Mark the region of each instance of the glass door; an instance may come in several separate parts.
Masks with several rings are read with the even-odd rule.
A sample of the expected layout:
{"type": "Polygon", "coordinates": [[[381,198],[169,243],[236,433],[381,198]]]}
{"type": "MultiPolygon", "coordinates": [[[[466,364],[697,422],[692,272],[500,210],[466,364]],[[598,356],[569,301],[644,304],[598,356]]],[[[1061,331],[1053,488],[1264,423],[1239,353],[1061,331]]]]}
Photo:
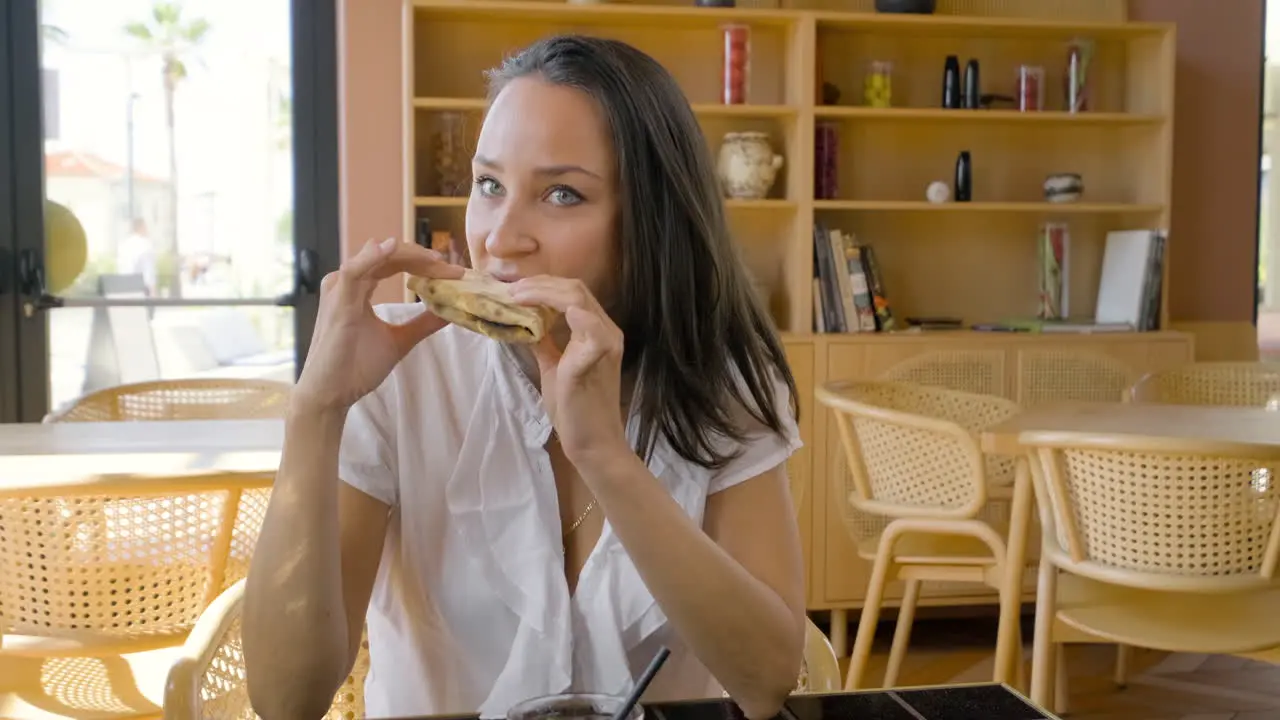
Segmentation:
{"type": "Polygon", "coordinates": [[[16,387],[0,387],[0,409],[8,401],[22,421],[36,421],[86,393],[119,384],[161,379],[246,378],[293,381],[314,323],[319,278],[338,263],[335,3],[277,0],[12,0],[8,1],[9,102],[0,104],[9,121],[11,168],[10,286],[1,288],[0,346],[17,348],[15,360],[0,351],[0,373],[15,364],[16,387]]]}

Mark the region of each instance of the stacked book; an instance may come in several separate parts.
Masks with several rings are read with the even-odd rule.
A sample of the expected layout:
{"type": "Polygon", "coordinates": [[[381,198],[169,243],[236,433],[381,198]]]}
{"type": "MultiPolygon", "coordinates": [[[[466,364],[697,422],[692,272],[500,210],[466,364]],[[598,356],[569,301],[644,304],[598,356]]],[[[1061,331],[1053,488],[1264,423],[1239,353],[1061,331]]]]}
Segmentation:
{"type": "Polygon", "coordinates": [[[851,333],[889,331],[896,328],[895,318],[887,298],[882,277],[872,247],[858,243],[853,233],[835,228],[829,228],[820,222],[814,225],[813,297],[814,307],[814,331],[818,333],[851,333]]]}

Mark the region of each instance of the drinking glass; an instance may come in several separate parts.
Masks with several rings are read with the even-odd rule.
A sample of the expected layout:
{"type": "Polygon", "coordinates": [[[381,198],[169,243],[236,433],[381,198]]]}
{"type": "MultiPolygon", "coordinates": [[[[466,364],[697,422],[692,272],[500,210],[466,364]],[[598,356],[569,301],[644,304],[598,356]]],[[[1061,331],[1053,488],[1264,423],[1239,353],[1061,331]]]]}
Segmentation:
{"type": "MultiPolygon", "coordinates": [[[[621,707],[626,698],[610,695],[581,693],[554,695],[526,700],[510,708],[507,714],[507,720],[609,720],[621,707]]],[[[637,703],[625,720],[643,720],[644,715],[642,707],[637,703]]]]}

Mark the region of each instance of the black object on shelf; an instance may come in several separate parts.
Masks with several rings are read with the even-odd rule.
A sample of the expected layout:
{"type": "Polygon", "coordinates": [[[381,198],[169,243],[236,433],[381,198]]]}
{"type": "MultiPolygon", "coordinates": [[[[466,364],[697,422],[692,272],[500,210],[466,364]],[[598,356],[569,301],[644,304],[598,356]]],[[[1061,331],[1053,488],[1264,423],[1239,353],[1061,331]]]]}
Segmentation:
{"type": "Polygon", "coordinates": [[[971,157],[969,151],[962,151],[957,158],[955,170],[954,199],[958,202],[971,202],[972,174],[971,157]]]}
{"type": "Polygon", "coordinates": [[[995,93],[982,94],[980,100],[980,107],[986,109],[991,109],[999,105],[1011,108],[1016,105],[1016,100],[1013,96],[995,93]]]}
{"type": "Polygon", "coordinates": [[[875,5],[876,12],[889,13],[932,14],[936,8],[936,0],[876,0],[875,5]]]}
{"type": "Polygon", "coordinates": [[[416,225],[415,242],[420,246],[429,249],[432,247],[432,225],[429,217],[419,216],[416,220],[416,225]]]}
{"type": "Polygon", "coordinates": [[[699,7],[735,7],[735,0],[695,0],[695,5],[699,7]]]}
{"type": "Polygon", "coordinates": [[[963,104],[965,109],[979,109],[981,106],[980,75],[979,64],[976,59],[970,59],[966,66],[964,81],[964,85],[963,104]]]}
{"type": "Polygon", "coordinates": [[[942,107],[948,109],[957,109],[961,107],[960,71],[957,55],[950,55],[945,59],[943,82],[942,107]]]}

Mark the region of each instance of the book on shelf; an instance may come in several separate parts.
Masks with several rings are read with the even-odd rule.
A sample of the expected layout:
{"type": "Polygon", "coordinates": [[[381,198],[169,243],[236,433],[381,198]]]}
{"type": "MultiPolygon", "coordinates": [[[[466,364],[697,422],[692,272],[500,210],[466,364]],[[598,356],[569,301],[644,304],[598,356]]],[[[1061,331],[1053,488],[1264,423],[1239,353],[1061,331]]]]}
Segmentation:
{"type": "Polygon", "coordinates": [[[1087,318],[1071,319],[1054,319],[1031,318],[1027,319],[1014,319],[993,323],[974,324],[973,330],[992,332],[1064,333],[1090,334],[1096,333],[1133,332],[1135,327],[1127,323],[1096,323],[1087,318]]]}
{"type": "Polygon", "coordinates": [[[813,226],[813,274],[814,330],[820,333],[845,333],[874,332],[894,329],[894,318],[883,288],[883,284],[871,246],[859,245],[853,233],[835,228],[828,228],[820,221],[813,226]]]}
{"type": "Polygon", "coordinates": [[[1164,259],[1167,233],[1154,228],[1108,232],[1106,239],[1094,319],[1095,324],[1127,324],[1140,331],[1159,330],[1164,259]]]}
{"type": "Polygon", "coordinates": [[[1041,225],[1037,248],[1038,260],[1039,310],[1038,317],[1044,319],[1061,319],[1070,317],[1069,292],[1070,266],[1070,236],[1069,227],[1064,223],[1054,222],[1041,225]]]}
{"type": "MultiPolygon", "coordinates": [[[[1042,226],[1039,240],[1038,317],[974,324],[972,330],[993,332],[1067,333],[1086,334],[1159,330],[1166,232],[1152,229],[1113,231],[1107,234],[1095,312],[1093,317],[1070,317],[1068,298],[1070,236],[1067,227],[1057,223],[1042,226]]],[[[883,278],[872,246],[858,242],[854,233],[817,222],[813,229],[813,275],[814,331],[820,333],[850,333],[894,331],[899,327],[885,291],[883,278]]],[[[936,318],[907,320],[913,331],[955,329],[961,324],[950,317],[945,323],[936,318]]]]}
{"type": "Polygon", "coordinates": [[[974,330],[1000,332],[1069,333],[1081,334],[1150,331],[1159,330],[1164,258],[1167,234],[1163,230],[1145,229],[1110,231],[1106,237],[1094,317],[1069,317],[1066,293],[1070,236],[1064,225],[1048,224],[1042,227],[1039,242],[1039,317],[974,325],[974,330]]]}

